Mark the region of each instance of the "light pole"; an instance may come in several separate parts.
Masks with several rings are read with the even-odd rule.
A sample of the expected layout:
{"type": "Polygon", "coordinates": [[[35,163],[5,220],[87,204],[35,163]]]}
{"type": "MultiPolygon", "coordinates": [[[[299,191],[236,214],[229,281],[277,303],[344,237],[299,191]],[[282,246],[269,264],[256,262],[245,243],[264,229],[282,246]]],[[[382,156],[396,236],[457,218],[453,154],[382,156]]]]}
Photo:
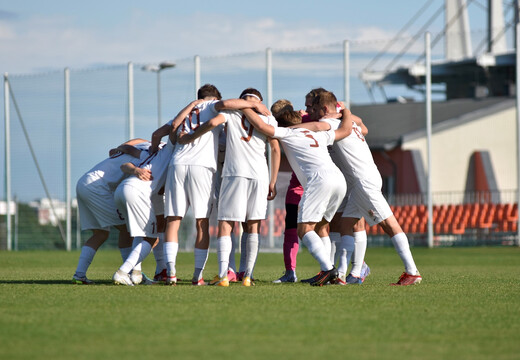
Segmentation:
{"type": "Polygon", "coordinates": [[[175,63],[166,61],[158,64],[152,65],[146,65],[142,67],[142,71],[149,71],[157,73],[157,102],[158,122],[158,127],[162,126],[161,115],[161,89],[160,74],[162,70],[175,67],[176,65],[175,63]]]}

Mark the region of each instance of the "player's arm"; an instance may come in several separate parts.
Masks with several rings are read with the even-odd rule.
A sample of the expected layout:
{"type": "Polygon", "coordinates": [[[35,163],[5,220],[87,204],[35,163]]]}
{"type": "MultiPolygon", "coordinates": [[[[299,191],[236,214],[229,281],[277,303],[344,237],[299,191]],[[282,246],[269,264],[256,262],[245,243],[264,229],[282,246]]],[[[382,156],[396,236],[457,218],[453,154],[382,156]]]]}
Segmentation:
{"type": "Polygon", "coordinates": [[[221,100],[215,104],[215,111],[230,110],[234,110],[253,109],[257,112],[263,115],[267,116],[271,114],[265,105],[260,102],[255,102],[242,99],[229,99],[225,100],[221,100]]]}
{"type": "Polygon", "coordinates": [[[141,151],[132,146],[138,144],[145,142],[149,141],[144,139],[139,138],[135,138],[127,141],[120,145],[116,148],[113,148],[109,150],[109,156],[113,156],[114,155],[118,152],[122,152],[130,155],[139,159],[141,151]]]}
{"type": "Polygon", "coordinates": [[[254,110],[250,109],[243,109],[242,111],[248,120],[250,124],[254,126],[256,130],[269,137],[273,137],[275,132],[275,128],[271,125],[264,122],[254,110]]]}
{"type": "Polygon", "coordinates": [[[275,139],[270,138],[269,143],[271,150],[271,170],[269,187],[269,191],[267,199],[272,201],[276,197],[277,193],[276,187],[276,183],[281,161],[281,153],[279,141],[275,139]]]}
{"type": "Polygon", "coordinates": [[[205,101],[202,99],[198,99],[191,102],[177,114],[172,123],[171,126],[169,134],[170,141],[171,141],[173,145],[177,140],[177,129],[180,125],[190,113],[193,109],[196,106],[205,101]]]}
{"type": "Polygon", "coordinates": [[[290,128],[302,128],[316,132],[319,131],[326,131],[331,129],[330,124],[323,122],[316,121],[312,121],[310,122],[297,124],[297,125],[290,126],[290,128]]]}
{"type": "Polygon", "coordinates": [[[361,132],[363,136],[366,136],[368,133],[368,129],[364,123],[363,122],[361,118],[353,114],[351,115],[352,119],[357,125],[361,127],[361,132]]]}
{"type": "Polygon", "coordinates": [[[148,151],[151,155],[152,154],[158,151],[160,142],[162,138],[170,133],[171,125],[169,124],[165,124],[153,132],[151,140],[151,145],[148,151]]]}
{"type": "Polygon", "coordinates": [[[339,127],[335,131],[335,141],[338,141],[350,135],[352,131],[352,121],[353,123],[352,115],[349,109],[346,108],[342,110],[342,120],[339,127]]]}
{"type": "Polygon", "coordinates": [[[179,134],[177,141],[180,144],[186,144],[192,142],[206,133],[212,130],[218,126],[226,121],[224,114],[220,114],[198,127],[193,133],[189,134],[184,132],[184,133],[179,134]]]}
{"type": "Polygon", "coordinates": [[[141,150],[138,149],[131,145],[123,144],[121,145],[120,145],[116,148],[110,150],[109,152],[109,156],[112,156],[119,152],[130,155],[136,158],[140,158],[141,150]]]}
{"type": "Polygon", "coordinates": [[[146,181],[150,181],[153,179],[151,171],[147,169],[140,168],[129,162],[121,165],[121,170],[126,174],[130,175],[134,175],[141,180],[146,181]]]}

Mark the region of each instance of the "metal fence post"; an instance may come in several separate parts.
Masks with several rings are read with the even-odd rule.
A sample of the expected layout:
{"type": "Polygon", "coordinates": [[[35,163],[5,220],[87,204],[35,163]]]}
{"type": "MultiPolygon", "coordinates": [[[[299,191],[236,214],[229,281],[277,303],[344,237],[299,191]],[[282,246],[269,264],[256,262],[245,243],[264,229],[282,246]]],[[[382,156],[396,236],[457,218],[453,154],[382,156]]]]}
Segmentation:
{"type": "Polygon", "coordinates": [[[128,71],[127,69],[128,78],[128,133],[127,139],[134,139],[134,80],[133,63],[129,61],[128,66],[128,71]]]}
{"type": "Polygon", "coordinates": [[[69,68],[65,68],[64,73],[64,85],[65,99],[64,97],[65,104],[64,108],[65,126],[65,181],[66,203],[66,250],[71,252],[71,180],[71,160],[70,137],[70,72],[69,68]]]}
{"type": "Polygon", "coordinates": [[[349,78],[350,74],[350,63],[349,65],[350,50],[349,41],[345,39],[344,44],[344,99],[345,107],[349,109],[350,109],[350,82],[349,78]]]}
{"type": "MultiPolygon", "coordinates": [[[[271,107],[273,98],[272,93],[272,52],[271,48],[266,48],[266,78],[267,90],[266,88],[267,96],[267,105],[269,109],[271,107]]],[[[268,227],[269,248],[274,248],[274,221],[275,223],[274,214],[274,206],[273,201],[268,201],[268,223],[269,229],[268,227]]],[[[271,167],[271,149],[268,145],[267,150],[268,165],[270,174],[272,170],[271,167]]]]}
{"type": "Polygon", "coordinates": [[[7,71],[4,75],[4,109],[5,131],[5,189],[6,211],[6,247],[9,252],[12,248],[12,229],[11,199],[11,165],[10,142],[10,111],[9,104],[10,106],[9,88],[8,75],[7,71]]]}
{"type": "Polygon", "coordinates": [[[195,94],[195,100],[197,97],[197,92],[201,85],[200,76],[201,75],[200,72],[201,68],[200,67],[200,58],[197,54],[194,58],[194,74],[195,94]]]}
{"type": "Polygon", "coordinates": [[[426,119],[427,141],[427,154],[428,170],[427,181],[428,225],[428,247],[433,248],[433,215],[432,192],[432,186],[431,175],[432,171],[431,146],[432,126],[431,81],[431,56],[430,33],[426,32],[425,36],[426,70],[425,78],[426,82],[426,97],[425,101],[426,109],[426,119]]]}

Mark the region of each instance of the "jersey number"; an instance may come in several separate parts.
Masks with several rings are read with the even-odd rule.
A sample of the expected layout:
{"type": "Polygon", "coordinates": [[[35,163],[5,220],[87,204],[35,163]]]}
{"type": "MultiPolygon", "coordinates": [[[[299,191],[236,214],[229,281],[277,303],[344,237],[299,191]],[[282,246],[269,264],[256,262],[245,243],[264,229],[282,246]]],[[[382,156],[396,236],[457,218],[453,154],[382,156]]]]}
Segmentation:
{"type": "Polygon", "coordinates": [[[365,141],[365,139],[361,132],[357,129],[359,128],[353,127],[352,131],[353,130],[355,132],[359,139],[362,139],[360,140],[365,141]]]}
{"type": "Polygon", "coordinates": [[[243,114],[241,120],[242,128],[247,132],[248,136],[246,137],[242,136],[241,139],[244,141],[249,142],[252,136],[252,135],[254,128],[250,123],[248,127],[246,124],[246,116],[244,115],[243,114]]]}
{"type": "Polygon", "coordinates": [[[313,140],[314,142],[314,144],[310,144],[310,147],[319,147],[319,145],[316,139],[310,134],[309,135],[309,131],[303,131],[303,132],[307,138],[309,138],[313,140]]]}

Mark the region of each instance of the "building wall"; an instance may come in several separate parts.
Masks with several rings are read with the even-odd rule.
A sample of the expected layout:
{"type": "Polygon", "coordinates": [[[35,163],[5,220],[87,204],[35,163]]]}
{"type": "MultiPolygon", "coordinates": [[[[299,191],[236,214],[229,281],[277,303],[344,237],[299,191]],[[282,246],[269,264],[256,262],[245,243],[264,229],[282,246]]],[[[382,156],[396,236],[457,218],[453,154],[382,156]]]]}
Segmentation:
{"type": "MultiPolygon", "coordinates": [[[[470,158],[473,152],[479,150],[485,150],[489,151],[499,191],[516,189],[517,185],[516,126],[516,109],[512,107],[491,115],[446,129],[434,128],[432,138],[432,192],[461,192],[465,190],[465,186],[470,158]]],[[[420,137],[410,141],[404,140],[402,150],[409,150],[416,149],[420,151],[427,171],[426,133],[420,137]]]]}

